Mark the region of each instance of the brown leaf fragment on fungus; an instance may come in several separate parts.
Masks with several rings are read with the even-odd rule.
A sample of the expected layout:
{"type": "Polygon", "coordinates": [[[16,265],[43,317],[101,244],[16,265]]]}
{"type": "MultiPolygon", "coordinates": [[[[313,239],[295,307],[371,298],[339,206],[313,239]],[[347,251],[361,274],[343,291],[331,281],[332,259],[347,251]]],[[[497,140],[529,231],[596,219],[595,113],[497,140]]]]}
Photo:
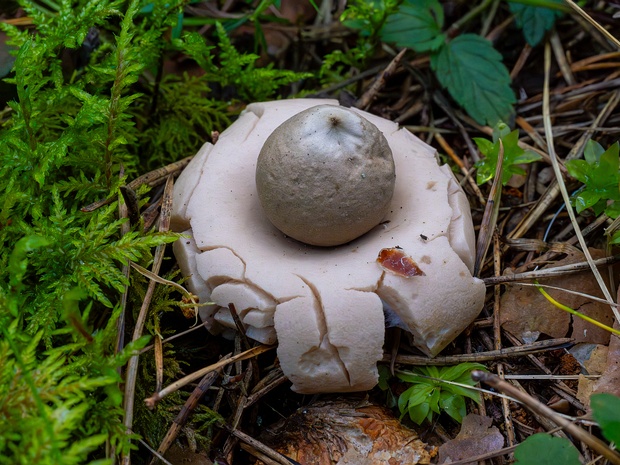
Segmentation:
{"type": "Polygon", "coordinates": [[[424,276],[425,274],[419,267],[416,262],[400,248],[396,247],[394,248],[385,248],[380,251],[377,260],[381,267],[385,270],[407,278],[417,276],[424,276]]]}

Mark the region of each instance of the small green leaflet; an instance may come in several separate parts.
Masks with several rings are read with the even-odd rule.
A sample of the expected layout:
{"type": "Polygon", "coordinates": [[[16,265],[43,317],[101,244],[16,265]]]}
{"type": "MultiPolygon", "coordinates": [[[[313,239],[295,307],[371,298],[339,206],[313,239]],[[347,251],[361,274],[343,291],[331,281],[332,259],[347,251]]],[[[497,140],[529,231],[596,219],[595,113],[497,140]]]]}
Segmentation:
{"type": "Polygon", "coordinates": [[[619,214],[620,198],[619,147],[618,141],[605,151],[597,142],[589,141],[586,146],[584,153],[584,160],[570,160],[565,164],[569,174],[585,185],[571,197],[578,213],[591,207],[598,216],[603,211],[612,218],[616,218],[619,214]]]}
{"type": "Polygon", "coordinates": [[[433,366],[419,367],[410,372],[401,371],[396,374],[400,380],[413,384],[398,397],[398,406],[401,413],[401,419],[406,413],[414,423],[420,424],[425,420],[432,421],[433,415],[445,412],[460,424],[466,413],[465,396],[477,402],[480,401],[479,393],[472,389],[443,382],[448,381],[474,387],[476,383],[471,379],[470,372],[475,369],[486,369],[483,365],[476,363],[464,363],[454,366],[441,368],[433,366]]]}
{"type": "Polygon", "coordinates": [[[481,185],[492,179],[495,173],[498,160],[499,150],[499,139],[501,138],[504,148],[504,155],[502,171],[502,184],[506,185],[512,176],[516,174],[524,175],[525,171],[518,165],[535,162],[543,158],[538,154],[532,151],[522,149],[518,144],[518,129],[510,132],[510,128],[503,123],[498,123],[494,129],[493,142],[483,138],[475,138],[473,139],[481,153],[484,157],[476,164],[477,172],[477,184],[481,185]]]}
{"type": "Polygon", "coordinates": [[[431,66],[441,84],[449,91],[452,96],[478,123],[483,124],[495,125],[499,120],[508,120],[513,110],[513,105],[516,100],[510,85],[511,81],[508,71],[502,62],[502,55],[494,49],[491,42],[475,34],[464,34],[457,37],[439,49],[436,54],[431,55],[431,66]]]}
{"type": "Polygon", "coordinates": [[[405,0],[401,5],[396,13],[389,17],[381,32],[381,36],[384,41],[396,43],[400,46],[410,48],[418,52],[436,51],[445,43],[445,36],[442,32],[444,21],[443,9],[437,0],[405,0]]]}
{"type": "MultiPolygon", "coordinates": [[[[510,11],[514,14],[517,26],[522,29],[523,35],[529,45],[534,46],[538,45],[543,38],[546,32],[552,28],[555,22],[556,18],[562,15],[561,11],[553,9],[526,5],[514,2],[509,2],[510,11]]],[[[554,0],[553,2],[559,5],[563,5],[563,0],[554,0]]]]}
{"type": "Polygon", "coordinates": [[[594,419],[599,423],[604,437],[611,442],[614,442],[617,447],[620,443],[620,398],[610,394],[604,393],[599,394],[595,394],[591,396],[591,406],[594,419]]]}
{"type": "Polygon", "coordinates": [[[523,442],[516,447],[514,455],[516,459],[515,465],[580,465],[579,452],[568,439],[556,437],[543,433],[538,433],[529,437],[523,442]]]}

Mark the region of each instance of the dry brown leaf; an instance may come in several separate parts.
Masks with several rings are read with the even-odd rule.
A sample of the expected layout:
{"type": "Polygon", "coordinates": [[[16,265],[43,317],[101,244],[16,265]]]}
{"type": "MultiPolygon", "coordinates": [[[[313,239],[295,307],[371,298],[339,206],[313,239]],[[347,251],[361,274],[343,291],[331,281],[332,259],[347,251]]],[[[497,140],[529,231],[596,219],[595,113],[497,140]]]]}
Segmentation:
{"type": "MultiPolygon", "coordinates": [[[[502,297],[501,322],[503,328],[525,342],[533,342],[539,333],[556,338],[570,336],[577,342],[587,342],[606,345],[609,341],[610,333],[578,317],[574,317],[550,303],[535,287],[514,285],[508,287],[502,297]]],[[[553,289],[546,289],[549,294],[559,302],[607,325],[612,325],[613,315],[608,305],[598,302],[593,302],[588,298],[553,289]]],[[[591,272],[587,272],[540,280],[541,284],[555,286],[603,298],[599,287],[591,272]]],[[[584,254],[574,253],[559,261],[554,263],[553,267],[585,261],[584,254]]],[[[589,249],[595,259],[603,257],[604,253],[597,249],[589,249]]]]}
{"type": "MultiPolygon", "coordinates": [[[[607,362],[608,345],[578,344],[569,351],[578,359],[580,364],[584,367],[587,374],[594,375],[599,375],[604,372],[607,362]]],[[[589,399],[598,380],[584,377],[586,376],[580,375],[578,380],[577,397],[580,402],[585,405],[589,405],[589,399]]]]}
{"type": "MultiPolygon", "coordinates": [[[[496,427],[492,426],[492,419],[488,417],[482,416],[475,414],[469,414],[464,417],[460,432],[455,439],[449,441],[439,447],[438,464],[454,462],[501,449],[504,445],[504,437],[496,427]]],[[[476,465],[478,462],[471,462],[472,465],[476,465]]]]}
{"type": "Polygon", "coordinates": [[[417,438],[417,433],[401,424],[391,411],[381,406],[357,399],[338,399],[333,401],[321,401],[299,410],[288,418],[269,428],[260,439],[266,444],[303,465],[341,465],[345,464],[368,465],[402,465],[429,464],[431,458],[426,444],[417,438]]]}
{"type": "MultiPolygon", "coordinates": [[[[599,393],[609,393],[620,397],[620,338],[615,335],[611,337],[607,354],[607,362],[601,377],[596,384],[594,388],[594,392],[599,393]]],[[[616,330],[620,329],[620,323],[615,322],[614,327],[616,330]]]]}

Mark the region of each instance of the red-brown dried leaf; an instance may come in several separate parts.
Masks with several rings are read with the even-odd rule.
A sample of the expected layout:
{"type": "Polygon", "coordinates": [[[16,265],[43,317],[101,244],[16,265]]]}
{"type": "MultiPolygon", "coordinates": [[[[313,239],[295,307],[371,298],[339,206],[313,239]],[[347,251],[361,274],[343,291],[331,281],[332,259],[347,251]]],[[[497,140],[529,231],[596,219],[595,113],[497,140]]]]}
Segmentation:
{"type": "Polygon", "coordinates": [[[403,250],[397,247],[393,248],[385,248],[380,251],[378,256],[377,261],[384,270],[392,272],[396,274],[407,278],[417,276],[424,276],[425,274],[411,257],[405,254],[403,250]]]}

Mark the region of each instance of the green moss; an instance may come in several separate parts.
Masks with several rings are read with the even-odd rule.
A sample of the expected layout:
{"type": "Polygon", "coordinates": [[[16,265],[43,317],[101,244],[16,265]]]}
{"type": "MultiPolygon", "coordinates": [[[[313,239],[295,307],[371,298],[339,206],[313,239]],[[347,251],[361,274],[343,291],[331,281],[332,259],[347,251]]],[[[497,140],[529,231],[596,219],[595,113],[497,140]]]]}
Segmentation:
{"type": "MultiPolygon", "coordinates": [[[[176,235],[142,231],[138,225],[121,235],[122,219],[118,219],[119,186],[151,168],[194,154],[212,132],[225,129],[242,104],[218,100],[211,86],[233,86],[236,101],[275,98],[280,87],[304,77],[293,72],[254,67],[256,55],[238,54],[220,26],[211,46],[199,35],[188,33],[172,44],[168,37],[172,29],[178,30],[185,1],[155,0],[144,10],[139,1],[85,0],[40,3],[24,0],[20,3],[34,23],[34,30],[0,24],[17,52],[13,71],[6,81],[15,87],[17,97],[0,116],[0,324],[0,464],[110,463],[110,456],[129,450],[131,436],[126,436],[122,423],[121,369],[133,352],[148,343],[145,337],[116,354],[117,328],[122,294],[130,283],[121,270],[129,260],[148,266],[153,247],[176,240],[176,235]],[[200,64],[207,64],[202,76],[165,75],[163,64],[169,55],[181,53],[191,56],[200,64]],[[105,197],[112,202],[89,214],[80,208],[105,197]],[[101,44],[95,49],[84,47],[96,30],[101,44]]],[[[157,412],[137,411],[134,432],[159,441],[184,394],[170,397],[157,412]]],[[[171,290],[160,287],[146,326],[154,334],[161,332],[157,315],[174,308],[171,290]]],[[[137,397],[152,393],[152,358],[142,358],[137,397]]],[[[164,346],[166,380],[177,378],[182,367],[172,346],[164,346]]],[[[134,279],[130,309],[139,307],[141,278],[134,279]]],[[[144,203],[147,190],[138,190],[144,203]]],[[[201,428],[193,428],[200,439],[201,428]]]]}

